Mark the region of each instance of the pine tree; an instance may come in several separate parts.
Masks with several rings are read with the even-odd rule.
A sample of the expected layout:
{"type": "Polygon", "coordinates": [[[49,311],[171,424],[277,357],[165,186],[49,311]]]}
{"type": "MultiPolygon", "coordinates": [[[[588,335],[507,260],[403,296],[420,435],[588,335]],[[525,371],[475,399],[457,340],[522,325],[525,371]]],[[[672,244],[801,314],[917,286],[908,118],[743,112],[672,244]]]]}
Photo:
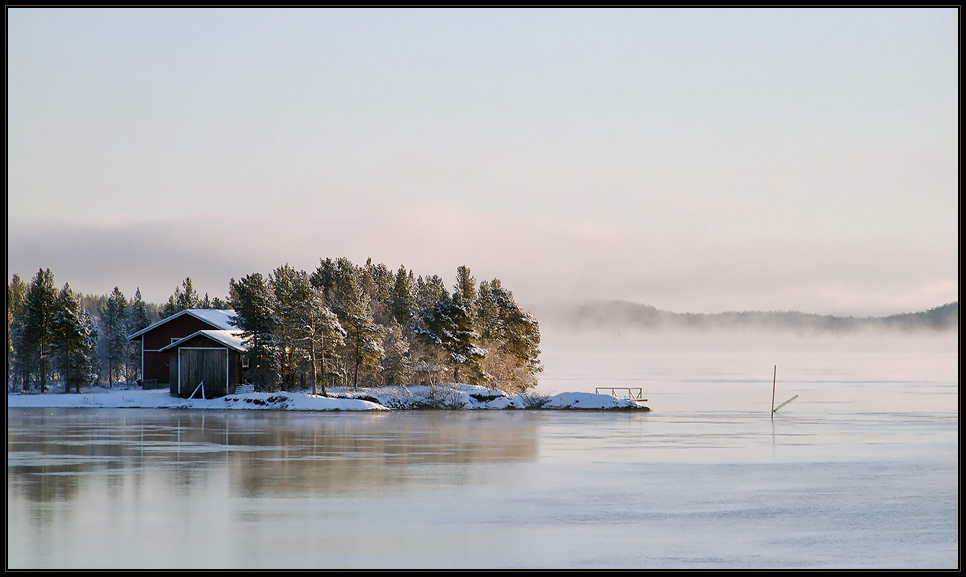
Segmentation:
{"type": "Polygon", "coordinates": [[[380,329],[374,321],[370,297],[364,290],[358,272],[347,269],[342,277],[342,286],[338,287],[342,298],[339,317],[340,322],[346,332],[345,346],[346,352],[346,359],[352,372],[353,388],[357,390],[360,370],[365,374],[375,372],[383,353],[381,343],[380,329]]]}
{"type": "Polygon", "coordinates": [[[166,318],[185,310],[196,308],[201,308],[202,302],[194,288],[190,276],[183,281],[182,287],[177,287],[174,292],[169,298],[166,304],[162,306],[159,312],[162,319],[166,318]]]}
{"type": "Polygon", "coordinates": [[[312,369],[313,395],[318,394],[318,385],[322,376],[321,387],[323,396],[327,396],[326,384],[329,374],[327,370],[326,358],[335,355],[335,351],[344,345],[346,333],[339,322],[337,316],[326,306],[323,291],[315,287],[310,286],[305,300],[306,306],[304,313],[302,329],[302,337],[309,349],[312,369]]]}
{"type": "Polygon", "coordinates": [[[487,341],[496,340],[499,336],[499,308],[494,299],[494,291],[502,288],[499,278],[492,281],[481,281],[476,303],[475,310],[476,326],[482,340],[487,341]]]}
{"type": "Polygon", "coordinates": [[[56,298],[54,306],[54,317],[51,327],[51,348],[55,365],[65,383],[65,394],[73,386],[77,394],[82,386],[91,383],[94,378],[91,361],[95,351],[97,338],[93,331],[94,325],[92,317],[80,309],[80,306],[69,284],[65,284],[56,298]]]}
{"type": "Polygon", "coordinates": [[[26,392],[30,378],[35,376],[42,392],[46,392],[48,379],[51,368],[50,361],[50,343],[55,301],[58,294],[54,284],[54,276],[49,269],[40,269],[34,277],[27,290],[19,332],[20,336],[19,341],[22,351],[18,353],[24,364],[25,378],[22,383],[26,392]]]}
{"type": "Polygon", "coordinates": [[[383,264],[373,264],[370,257],[362,271],[362,282],[365,292],[369,295],[375,321],[379,324],[384,325],[389,323],[392,317],[390,303],[395,281],[395,277],[389,268],[383,264]]]}
{"type": "MultiPolygon", "coordinates": [[[[130,304],[126,330],[127,335],[132,335],[149,326],[151,323],[146,304],[143,300],[138,286],[133,300],[130,304]]],[[[129,382],[142,378],[141,370],[142,358],[142,346],[141,341],[130,341],[127,346],[127,354],[126,365],[128,369],[127,379],[129,382]]]]}
{"type": "Polygon", "coordinates": [[[417,278],[416,289],[416,302],[417,318],[422,319],[432,311],[438,302],[449,297],[444,281],[437,275],[433,275],[425,278],[421,276],[417,278]]]}
{"type": "Polygon", "coordinates": [[[483,343],[490,352],[483,364],[484,369],[493,379],[495,385],[509,392],[519,392],[527,390],[537,385],[536,375],[543,370],[539,357],[540,332],[538,323],[532,315],[522,310],[516,302],[511,292],[503,288],[498,278],[488,283],[484,281],[481,285],[477,306],[477,322],[483,343]]]}
{"type": "Polygon", "coordinates": [[[457,281],[454,287],[453,300],[461,304],[471,311],[474,309],[477,296],[477,292],[475,284],[475,278],[471,276],[469,268],[463,266],[457,267],[457,281]]]}
{"type": "Polygon", "coordinates": [[[416,331],[430,344],[441,348],[446,351],[453,369],[453,380],[460,383],[460,369],[465,368],[469,371],[464,374],[470,382],[479,383],[485,381],[486,376],[482,369],[481,362],[488,351],[476,345],[478,336],[473,327],[471,312],[461,301],[462,297],[452,298],[444,290],[440,299],[431,310],[425,311],[422,316],[421,328],[416,331]]]}
{"type": "Polygon", "coordinates": [[[469,380],[475,383],[483,383],[486,379],[486,375],[480,364],[487,352],[484,348],[477,346],[479,336],[475,328],[475,311],[477,296],[475,280],[472,276],[468,267],[461,266],[457,268],[457,281],[454,287],[452,302],[453,306],[450,315],[454,328],[451,341],[448,348],[455,362],[454,379],[458,382],[458,374],[460,366],[465,366],[470,369],[469,380]]]}
{"type": "Polygon", "coordinates": [[[412,271],[407,272],[405,266],[400,265],[394,279],[393,287],[389,302],[390,313],[397,324],[399,324],[404,333],[412,331],[416,313],[415,284],[412,271]]]}
{"type": "Polygon", "coordinates": [[[412,364],[409,352],[409,342],[404,336],[400,326],[394,321],[384,330],[382,345],[384,352],[382,363],[382,380],[385,385],[400,385],[404,386],[412,381],[413,371],[412,364]]]}
{"type": "Polygon", "coordinates": [[[19,324],[16,320],[21,317],[25,304],[27,286],[18,274],[14,274],[7,288],[7,379],[9,388],[11,380],[24,375],[21,360],[17,354],[20,349],[19,340],[19,324]]]}
{"type": "Polygon", "coordinates": [[[309,321],[313,299],[316,295],[306,272],[297,270],[286,264],[274,271],[269,280],[273,293],[277,316],[279,321],[275,338],[279,350],[283,387],[295,386],[297,369],[302,365],[309,364],[311,357],[311,352],[306,339],[306,325],[309,321]]]}
{"type": "MultiPolygon", "coordinates": [[[[338,290],[340,275],[338,263],[330,258],[323,259],[325,260],[320,259],[320,264],[310,277],[310,281],[314,287],[322,290],[325,297],[325,304],[336,313],[340,301],[338,290]]],[[[347,260],[345,259],[340,259],[340,261],[347,260]]]]}
{"type": "Polygon", "coordinates": [[[540,331],[538,321],[529,313],[524,311],[518,306],[508,306],[503,309],[502,321],[503,327],[503,348],[516,360],[517,365],[524,371],[517,383],[527,390],[537,385],[536,374],[542,372],[543,368],[539,358],[540,331]]]}
{"type": "Polygon", "coordinates": [[[80,316],[85,348],[89,366],[89,373],[87,380],[92,383],[99,380],[97,364],[97,344],[99,341],[99,335],[96,318],[89,312],[85,310],[81,310],[80,316]]]}
{"type": "Polygon", "coordinates": [[[437,305],[440,301],[450,298],[444,282],[438,275],[432,275],[425,278],[421,276],[417,277],[415,289],[413,329],[412,327],[413,344],[410,348],[411,355],[415,358],[417,367],[428,375],[430,384],[434,384],[436,375],[446,361],[448,354],[442,344],[442,337],[434,332],[433,325],[434,312],[437,305]]]}
{"type": "Polygon", "coordinates": [[[201,308],[201,300],[193,287],[193,286],[190,276],[183,281],[182,289],[178,295],[177,303],[179,311],[196,308],[201,308]]]}
{"type": "Polygon", "coordinates": [[[232,279],[230,289],[232,296],[231,305],[236,314],[233,321],[243,332],[243,337],[249,348],[248,354],[251,362],[247,375],[258,391],[272,391],[277,389],[281,381],[278,348],[275,338],[278,328],[279,320],[275,314],[275,305],[273,293],[268,283],[260,273],[253,273],[236,282],[232,279]]]}
{"type": "MultiPolygon", "coordinates": [[[[180,311],[177,304],[178,300],[176,294],[171,296],[170,296],[167,302],[160,307],[159,314],[162,319],[172,316],[180,311]]],[[[176,293],[180,290],[180,289],[176,289],[176,293]]]]}
{"type": "Polygon", "coordinates": [[[121,376],[125,374],[124,367],[126,360],[127,341],[126,336],[128,321],[127,301],[122,292],[115,286],[107,301],[101,313],[100,324],[100,332],[104,345],[104,351],[108,369],[107,374],[109,383],[111,387],[116,377],[119,382],[121,376]]]}
{"type": "Polygon", "coordinates": [[[297,271],[287,264],[273,272],[272,283],[280,325],[277,335],[277,343],[284,353],[283,357],[292,366],[307,361],[312,374],[313,394],[317,394],[320,374],[322,378],[322,395],[327,395],[324,381],[327,377],[326,362],[327,353],[344,344],[345,333],[336,316],[325,304],[324,291],[311,283],[309,275],[304,271],[297,271]]]}

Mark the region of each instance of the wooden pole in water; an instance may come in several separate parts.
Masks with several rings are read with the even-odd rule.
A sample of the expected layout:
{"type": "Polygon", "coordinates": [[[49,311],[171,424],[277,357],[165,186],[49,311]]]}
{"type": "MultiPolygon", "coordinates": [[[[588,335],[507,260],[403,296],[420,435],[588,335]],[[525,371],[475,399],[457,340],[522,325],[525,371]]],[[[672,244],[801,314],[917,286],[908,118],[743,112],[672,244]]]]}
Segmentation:
{"type": "Polygon", "coordinates": [[[775,392],[777,376],[777,364],[774,368],[773,381],[773,385],[772,408],[772,419],[775,411],[775,392]]]}
{"type": "Polygon", "coordinates": [[[800,396],[796,394],[791,398],[784,402],[774,409],[773,408],[773,413],[785,406],[799,397],[800,396]]]}

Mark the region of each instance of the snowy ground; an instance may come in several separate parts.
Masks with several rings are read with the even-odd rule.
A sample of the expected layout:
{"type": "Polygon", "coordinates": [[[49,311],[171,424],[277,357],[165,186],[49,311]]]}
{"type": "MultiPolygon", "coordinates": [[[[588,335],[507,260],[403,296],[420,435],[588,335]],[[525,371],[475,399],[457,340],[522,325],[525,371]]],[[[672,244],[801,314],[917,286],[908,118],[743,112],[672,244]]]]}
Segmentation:
{"type": "Polygon", "coordinates": [[[650,411],[640,403],[610,395],[578,392],[568,392],[549,396],[527,393],[508,395],[501,391],[467,384],[444,384],[435,386],[391,387],[353,390],[329,389],[329,396],[312,395],[310,391],[267,393],[245,392],[214,399],[183,399],[171,396],[168,389],[144,390],[138,389],[94,387],[90,392],[78,394],[49,393],[43,394],[8,393],[8,408],[41,407],[46,408],[155,408],[332,411],[400,410],[413,409],[624,409],[650,411]]]}

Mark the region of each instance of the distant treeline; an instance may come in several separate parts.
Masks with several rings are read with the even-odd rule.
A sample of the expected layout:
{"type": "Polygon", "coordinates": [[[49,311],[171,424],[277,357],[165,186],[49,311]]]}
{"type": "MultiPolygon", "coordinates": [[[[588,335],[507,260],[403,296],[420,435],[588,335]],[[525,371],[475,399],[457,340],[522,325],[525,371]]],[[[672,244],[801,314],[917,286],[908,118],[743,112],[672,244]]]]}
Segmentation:
{"type": "Polygon", "coordinates": [[[670,328],[715,329],[753,328],[758,329],[827,332],[844,332],[871,329],[895,329],[907,331],[941,331],[959,329],[958,302],[949,303],[926,311],[892,315],[884,317],[841,317],[789,311],[753,311],[710,314],[678,313],[660,310],[652,306],[624,301],[592,301],[575,305],[562,305],[538,310],[544,320],[576,328],[627,328],[660,329],[670,328]]]}

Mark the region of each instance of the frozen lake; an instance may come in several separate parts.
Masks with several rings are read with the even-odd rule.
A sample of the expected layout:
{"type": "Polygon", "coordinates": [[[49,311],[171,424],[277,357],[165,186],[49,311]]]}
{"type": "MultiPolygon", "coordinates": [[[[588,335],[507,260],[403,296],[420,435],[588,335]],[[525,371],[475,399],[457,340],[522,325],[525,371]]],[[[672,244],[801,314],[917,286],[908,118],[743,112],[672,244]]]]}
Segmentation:
{"type": "Polygon", "coordinates": [[[859,336],[815,338],[771,335],[571,333],[544,331],[542,392],[593,391],[595,387],[641,387],[653,412],[522,411],[349,413],[307,413],[227,411],[8,409],[7,568],[896,568],[957,569],[959,565],[959,450],[958,337],[859,336]],[[778,365],[776,404],[798,394],[799,398],[771,417],[773,366],[778,365]]]}

